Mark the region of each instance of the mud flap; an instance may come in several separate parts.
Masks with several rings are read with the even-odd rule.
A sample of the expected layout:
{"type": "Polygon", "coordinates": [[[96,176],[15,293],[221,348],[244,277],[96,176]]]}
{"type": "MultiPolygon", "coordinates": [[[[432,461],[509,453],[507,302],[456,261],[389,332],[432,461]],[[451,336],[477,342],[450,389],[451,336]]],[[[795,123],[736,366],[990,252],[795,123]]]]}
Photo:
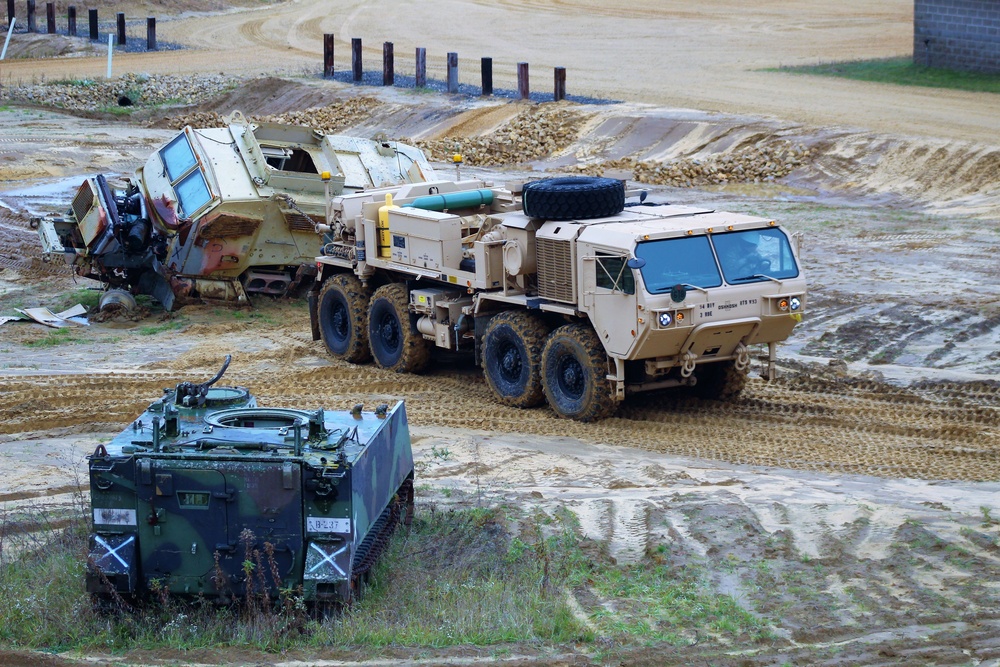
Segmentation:
{"type": "Polygon", "coordinates": [[[321,339],[318,317],[318,294],[317,290],[313,289],[309,291],[307,298],[312,336],[312,340],[316,341],[321,339]]]}

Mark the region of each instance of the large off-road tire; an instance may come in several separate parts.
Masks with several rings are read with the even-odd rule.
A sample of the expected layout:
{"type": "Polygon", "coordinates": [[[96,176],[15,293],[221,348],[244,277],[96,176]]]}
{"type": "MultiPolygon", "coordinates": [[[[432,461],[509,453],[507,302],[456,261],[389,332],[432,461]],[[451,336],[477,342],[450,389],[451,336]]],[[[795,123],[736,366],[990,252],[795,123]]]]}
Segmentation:
{"type": "Polygon", "coordinates": [[[614,179],[593,177],[565,177],[528,182],[523,189],[523,211],[528,217],[555,220],[589,219],[616,215],[624,209],[625,191],[623,182],[614,179]]]}
{"type": "Polygon", "coordinates": [[[705,364],[696,366],[695,375],[697,381],[693,388],[694,395],[704,399],[729,400],[738,397],[745,387],[747,380],[747,369],[740,370],[736,368],[735,361],[728,361],[705,364]]]}
{"type": "Polygon", "coordinates": [[[352,363],[363,363],[372,359],[368,342],[368,309],[372,291],[353,275],[347,274],[338,274],[328,279],[322,287],[318,301],[318,319],[321,338],[332,355],[352,363]]]}
{"type": "Polygon", "coordinates": [[[483,338],[483,370],[486,381],[498,401],[506,405],[522,408],[536,407],[544,401],[541,378],[541,357],[546,338],[550,329],[543,319],[538,315],[522,311],[507,311],[494,316],[488,325],[483,338]]]}
{"type": "Polygon", "coordinates": [[[430,345],[416,329],[411,320],[408,309],[408,291],[403,283],[392,283],[378,288],[371,297],[368,313],[368,336],[370,349],[376,364],[382,368],[400,373],[418,373],[426,367],[430,358],[430,345]]]}
{"type": "Polygon", "coordinates": [[[549,337],[542,352],[542,380],[545,397],[553,410],[561,416],[584,422],[599,420],[611,415],[617,407],[607,375],[607,356],[596,333],[589,325],[578,323],[557,328],[549,337]]]}

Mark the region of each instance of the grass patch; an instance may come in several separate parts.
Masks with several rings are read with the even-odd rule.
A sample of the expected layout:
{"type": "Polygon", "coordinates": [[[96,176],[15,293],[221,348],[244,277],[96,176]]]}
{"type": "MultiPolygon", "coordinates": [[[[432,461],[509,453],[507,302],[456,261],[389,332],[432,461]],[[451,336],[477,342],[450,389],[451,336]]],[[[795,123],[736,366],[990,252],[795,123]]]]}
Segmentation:
{"type": "Polygon", "coordinates": [[[188,324],[187,319],[181,317],[179,318],[173,318],[154,325],[147,325],[137,328],[137,334],[144,336],[148,336],[155,335],[169,331],[181,329],[188,324]]]}
{"type": "Polygon", "coordinates": [[[468,645],[503,650],[513,644],[549,647],[590,645],[599,652],[610,646],[684,645],[717,638],[726,646],[734,639],[757,640],[770,637],[766,622],[740,607],[730,596],[716,594],[702,579],[703,571],[638,563],[618,566],[596,544],[580,538],[575,518],[568,510],[552,517],[539,510],[532,517],[510,507],[438,510],[434,505],[420,505],[412,527],[398,531],[373,572],[365,596],[339,615],[322,621],[309,618],[301,601],[287,593],[276,607],[255,604],[219,609],[206,602],[185,602],[163,594],[134,612],[105,616],[94,611],[82,585],[89,527],[86,508],[80,506],[69,525],[20,542],[5,516],[0,515],[1,540],[0,569],[0,647],[39,650],[104,650],[119,654],[133,650],[237,647],[268,652],[343,650],[374,655],[406,649],[423,651],[468,645]],[[569,605],[568,594],[584,590],[581,618],[569,605]]]}
{"type": "Polygon", "coordinates": [[[1000,93],[1000,74],[989,74],[928,67],[915,64],[910,57],[896,57],[892,58],[838,62],[801,66],[785,66],[777,68],[769,68],[765,71],[840,77],[856,80],[903,85],[953,89],[977,92],[1000,93]]]}
{"type": "Polygon", "coordinates": [[[82,288],[69,293],[63,296],[57,309],[55,310],[60,311],[71,307],[80,304],[87,308],[88,311],[98,307],[100,298],[102,294],[101,290],[82,288]]]}
{"type": "Polygon", "coordinates": [[[37,339],[25,342],[25,346],[39,348],[59,346],[65,344],[73,344],[81,341],[77,336],[78,328],[71,326],[61,328],[51,329],[43,336],[37,339]]]}

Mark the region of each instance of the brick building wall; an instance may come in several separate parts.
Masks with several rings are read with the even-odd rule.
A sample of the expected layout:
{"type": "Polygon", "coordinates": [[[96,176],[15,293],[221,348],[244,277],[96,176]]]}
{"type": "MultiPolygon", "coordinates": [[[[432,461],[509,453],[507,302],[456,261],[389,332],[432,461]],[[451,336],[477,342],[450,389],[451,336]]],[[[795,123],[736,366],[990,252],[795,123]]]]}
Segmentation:
{"type": "Polygon", "coordinates": [[[934,67],[983,72],[1000,73],[1000,0],[915,0],[914,11],[914,41],[913,56],[915,64],[934,67]]]}

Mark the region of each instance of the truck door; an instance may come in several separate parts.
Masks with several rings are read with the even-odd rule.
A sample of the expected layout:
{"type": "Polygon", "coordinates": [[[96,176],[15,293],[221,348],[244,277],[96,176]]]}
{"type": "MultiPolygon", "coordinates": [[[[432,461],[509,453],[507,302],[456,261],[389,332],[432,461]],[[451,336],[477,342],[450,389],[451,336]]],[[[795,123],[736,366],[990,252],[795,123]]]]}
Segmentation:
{"type": "Polygon", "coordinates": [[[635,278],[632,270],[626,264],[628,256],[617,251],[596,250],[593,255],[583,257],[582,276],[584,309],[588,314],[595,329],[608,351],[616,356],[624,356],[633,345],[637,335],[637,302],[635,278]]]}

